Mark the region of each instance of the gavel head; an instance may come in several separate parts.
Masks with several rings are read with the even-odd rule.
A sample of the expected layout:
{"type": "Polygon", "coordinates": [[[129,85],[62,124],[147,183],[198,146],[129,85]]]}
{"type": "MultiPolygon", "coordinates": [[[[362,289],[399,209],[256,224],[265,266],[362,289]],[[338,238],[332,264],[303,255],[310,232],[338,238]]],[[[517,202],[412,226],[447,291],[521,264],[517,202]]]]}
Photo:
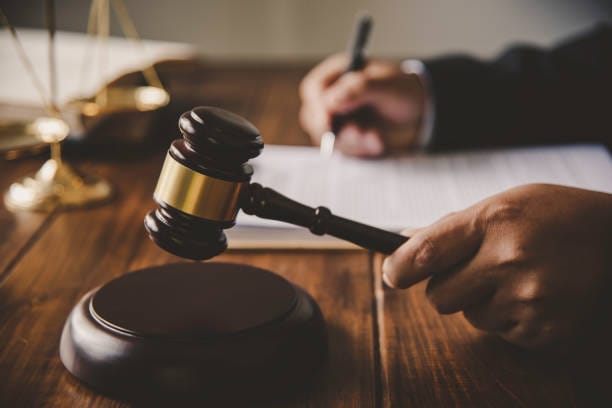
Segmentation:
{"type": "Polygon", "coordinates": [[[224,229],[233,226],[238,211],[241,191],[250,181],[253,169],[245,162],[259,155],[263,147],[263,142],[256,127],[242,117],[222,109],[211,107],[197,107],[183,114],[179,120],[179,128],[184,138],[173,141],[166,157],[154,195],[158,207],[145,216],[145,227],[151,239],[160,247],[178,256],[193,259],[208,259],[224,251],[228,247],[224,229]]]}

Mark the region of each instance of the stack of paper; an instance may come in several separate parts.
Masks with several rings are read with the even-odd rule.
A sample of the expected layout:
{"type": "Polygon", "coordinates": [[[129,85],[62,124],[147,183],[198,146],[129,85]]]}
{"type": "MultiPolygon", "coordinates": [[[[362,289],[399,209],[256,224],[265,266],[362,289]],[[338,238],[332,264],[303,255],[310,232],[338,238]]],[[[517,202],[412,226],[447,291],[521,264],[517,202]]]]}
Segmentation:
{"type": "MultiPolygon", "coordinates": [[[[366,160],[346,157],[339,154],[328,159],[320,156],[317,148],[306,147],[266,146],[262,155],[253,161],[254,173],[253,181],[275,189],[286,196],[313,207],[321,205],[329,207],[334,214],[393,231],[430,224],[449,212],[463,209],[491,195],[516,186],[529,183],[553,183],[612,193],[612,160],[606,148],[598,145],[581,145],[575,146],[524,148],[438,154],[433,155],[419,154],[376,160],[366,160]]],[[[238,227],[227,231],[233,248],[308,247],[348,247],[344,242],[311,236],[308,231],[287,224],[261,219],[241,213],[237,221],[238,227]]]]}

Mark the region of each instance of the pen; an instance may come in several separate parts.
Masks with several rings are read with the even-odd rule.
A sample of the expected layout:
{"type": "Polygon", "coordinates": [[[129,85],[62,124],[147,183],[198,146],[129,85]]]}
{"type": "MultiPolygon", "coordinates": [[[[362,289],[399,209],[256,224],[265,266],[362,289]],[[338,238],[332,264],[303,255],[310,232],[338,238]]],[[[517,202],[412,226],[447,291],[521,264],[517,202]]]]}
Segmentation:
{"type": "MultiPolygon", "coordinates": [[[[372,18],[367,13],[358,18],[353,34],[352,40],[349,46],[350,62],[345,73],[361,70],[365,65],[364,49],[368,39],[372,24],[372,18]]],[[[325,132],[322,136],[320,146],[320,153],[325,156],[330,156],[333,152],[336,135],[341,128],[345,121],[345,116],[337,115],[332,118],[331,129],[325,132]]]]}

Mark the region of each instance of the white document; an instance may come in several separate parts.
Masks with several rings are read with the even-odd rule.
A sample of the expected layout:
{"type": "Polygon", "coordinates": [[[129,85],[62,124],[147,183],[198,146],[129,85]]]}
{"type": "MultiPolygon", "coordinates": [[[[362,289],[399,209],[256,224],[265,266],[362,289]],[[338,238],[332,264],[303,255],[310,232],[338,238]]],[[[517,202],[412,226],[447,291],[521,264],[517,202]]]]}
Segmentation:
{"type": "MultiPolygon", "coordinates": [[[[145,40],[139,44],[124,38],[110,37],[107,42],[105,57],[99,58],[104,49],[100,47],[96,39],[90,40],[86,34],[59,31],[56,35],[56,54],[58,79],[57,100],[60,105],[72,99],[92,96],[107,82],[123,74],[141,69],[163,59],[176,58],[187,58],[194,55],[194,47],[184,44],[145,40]]],[[[41,99],[18,54],[8,29],[0,30],[0,103],[27,106],[42,106],[41,99]]],[[[18,36],[31,62],[38,77],[45,87],[48,96],[49,84],[48,51],[48,33],[43,30],[17,28],[18,36]]]]}
{"type": "MultiPolygon", "coordinates": [[[[530,183],[552,183],[612,193],[612,160],[606,148],[598,145],[524,148],[437,154],[419,154],[376,160],[349,158],[336,153],[329,159],[320,156],[318,148],[278,146],[265,146],[262,156],[252,161],[254,172],[253,182],[258,182],[302,203],[315,207],[321,205],[329,207],[334,214],[382,228],[397,231],[407,227],[417,227],[430,224],[449,212],[463,209],[489,196],[518,185],[530,183]]],[[[238,226],[267,227],[292,227],[287,224],[266,220],[240,213],[237,222],[238,226]]]]}

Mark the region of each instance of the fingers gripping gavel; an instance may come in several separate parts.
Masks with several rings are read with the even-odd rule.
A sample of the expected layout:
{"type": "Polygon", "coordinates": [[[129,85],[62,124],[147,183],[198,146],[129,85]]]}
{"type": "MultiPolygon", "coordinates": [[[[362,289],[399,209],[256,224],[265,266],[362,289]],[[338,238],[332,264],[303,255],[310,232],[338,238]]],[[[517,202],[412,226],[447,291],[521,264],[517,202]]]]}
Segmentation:
{"type": "Polygon", "coordinates": [[[228,111],[212,107],[196,107],[179,118],[179,126],[184,138],[173,141],[165,160],[154,195],[158,208],[145,216],[145,227],[151,239],[162,248],[178,256],[193,259],[210,259],[227,249],[227,240],[223,230],[233,226],[239,209],[250,215],[281,221],[305,227],[315,234],[320,235],[328,234],[351,242],[366,248],[389,254],[406,241],[407,237],[333,215],[327,207],[312,208],[294,201],[269,188],[250,182],[253,171],[247,161],[251,158],[258,156],[263,148],[263,142],[257,129],[245,119],[228,111]]]}

